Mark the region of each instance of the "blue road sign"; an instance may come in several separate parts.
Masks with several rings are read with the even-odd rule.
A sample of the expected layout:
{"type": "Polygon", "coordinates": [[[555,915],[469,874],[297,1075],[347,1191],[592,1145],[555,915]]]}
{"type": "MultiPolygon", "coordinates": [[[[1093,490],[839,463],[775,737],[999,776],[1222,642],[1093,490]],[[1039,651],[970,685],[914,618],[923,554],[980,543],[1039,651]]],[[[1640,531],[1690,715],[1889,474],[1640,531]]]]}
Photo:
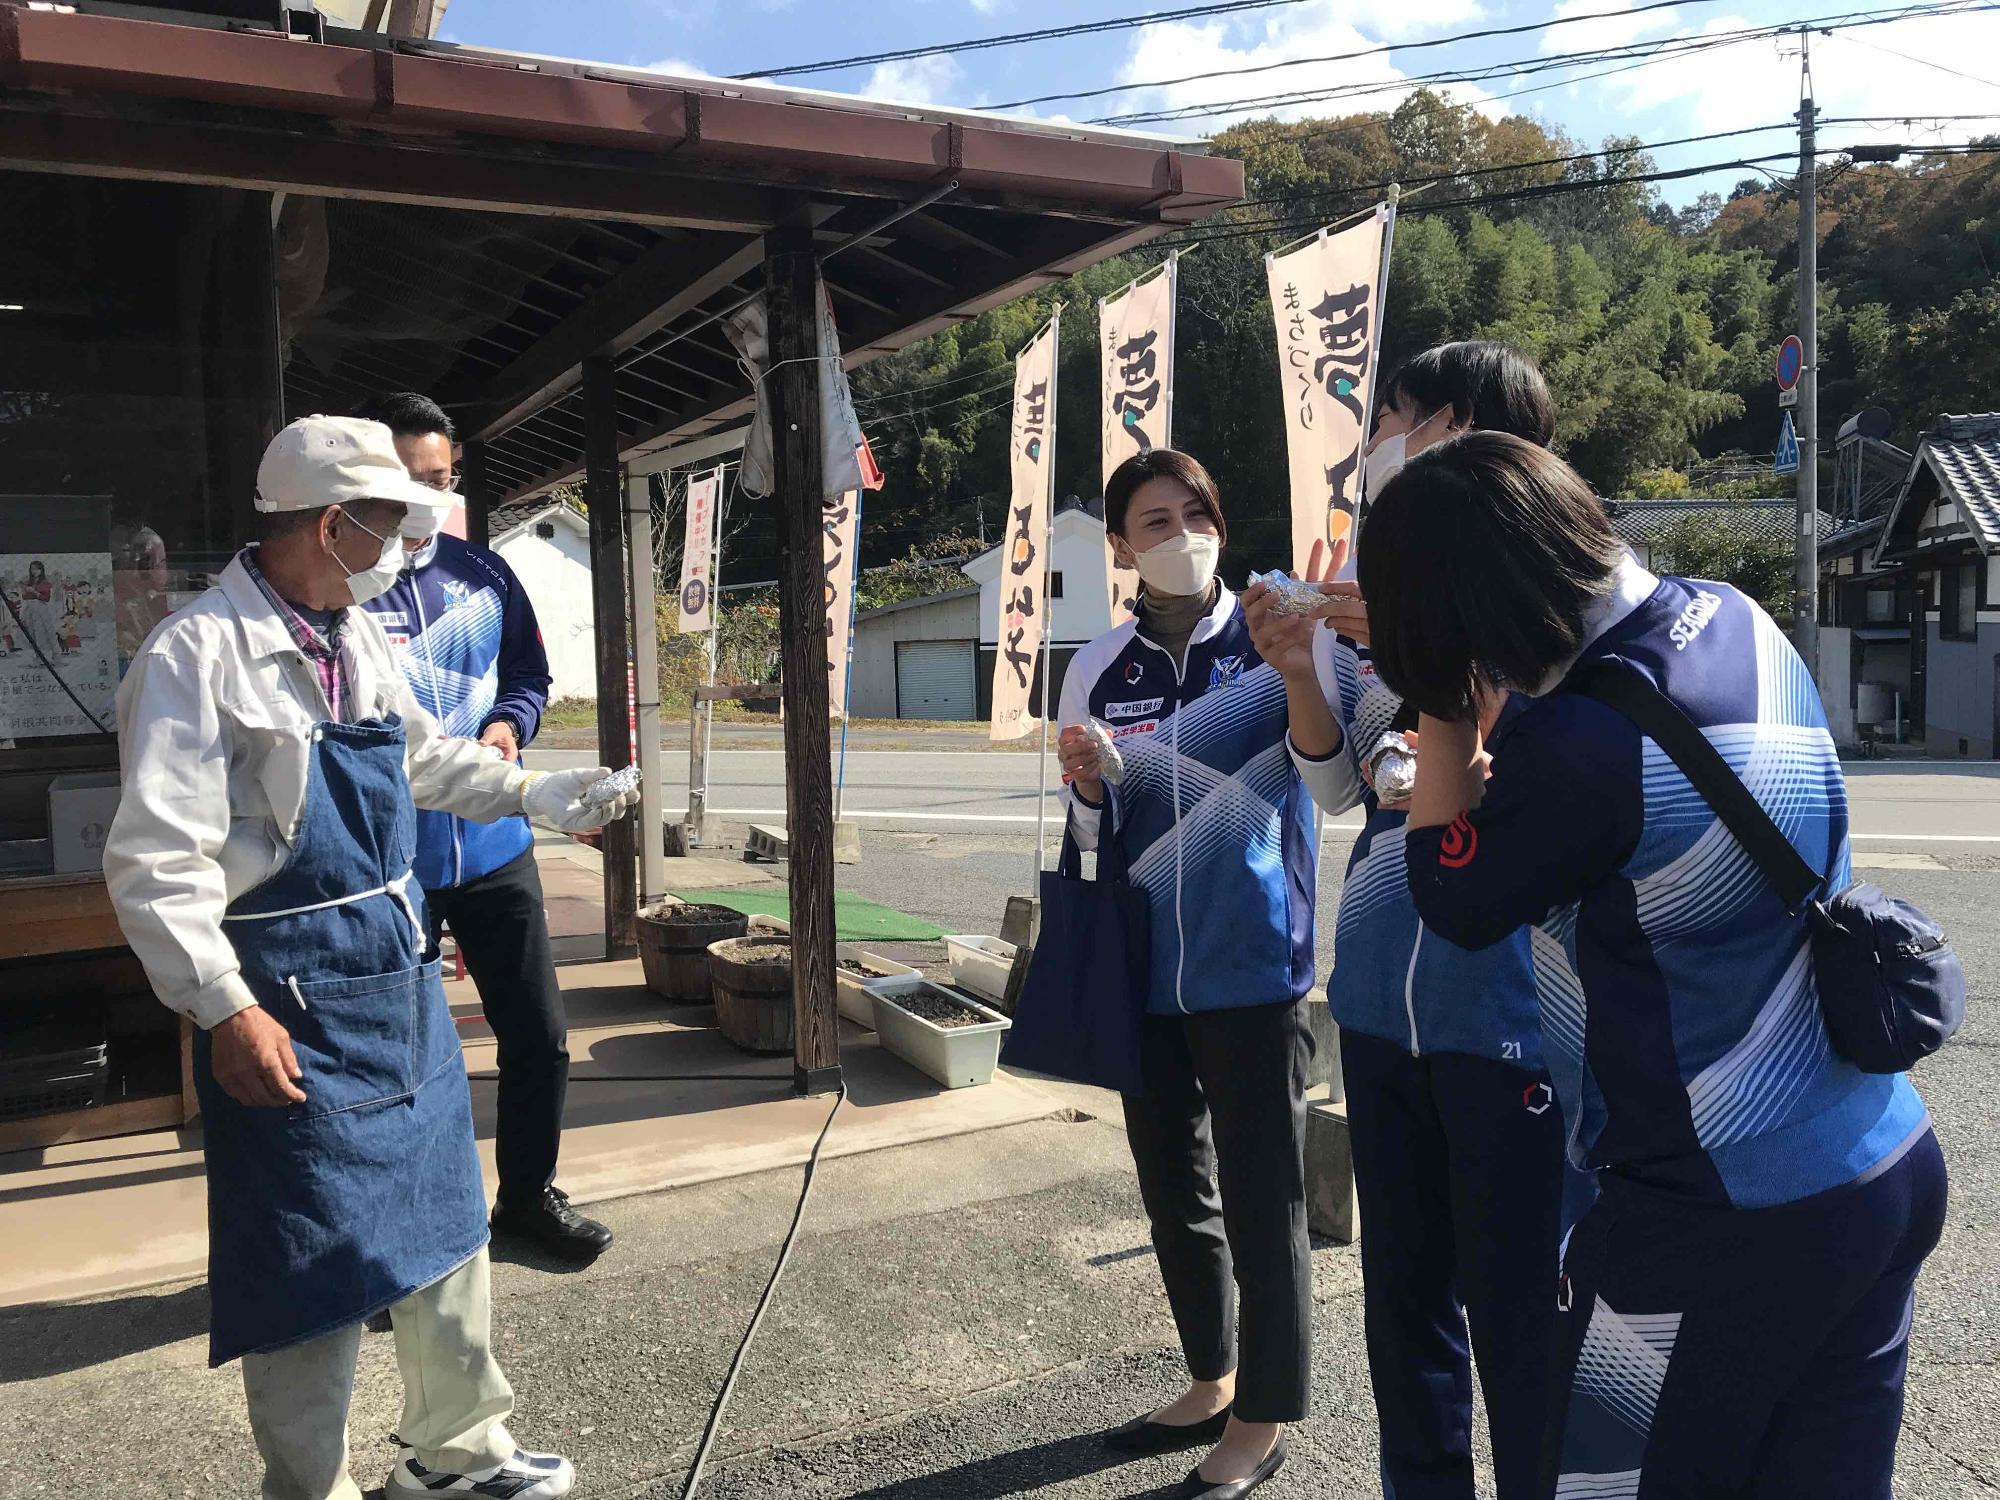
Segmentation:
{"type": "Polygon", "coordinates": [[[1777,358],[1776,371],[1776,381],[1781,390],[1791,390],[1796,386],[1802,373],[1804,352],[1802,343],[1797,335],[1790,335],[1783,341],[1777,358]]]}
{"type": "Polygon", "coordinates": [[[1800,466],[1800,453],[1791,414],[1788,410],[1783,415],[1774,461],[1774,472],[1779,475],[1795,474],[1800,466]]]}

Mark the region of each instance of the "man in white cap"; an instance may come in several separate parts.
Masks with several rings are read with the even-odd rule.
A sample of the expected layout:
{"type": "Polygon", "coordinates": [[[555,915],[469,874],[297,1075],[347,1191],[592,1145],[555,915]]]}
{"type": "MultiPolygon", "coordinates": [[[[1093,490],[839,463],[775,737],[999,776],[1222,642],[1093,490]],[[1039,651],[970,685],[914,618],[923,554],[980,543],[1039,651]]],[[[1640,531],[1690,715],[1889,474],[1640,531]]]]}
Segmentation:
{"type": "Polygon", "coordinates": [[[264,1463],[263,1500],[359,1500],[348,1466],[346,1420],[363,1320],[389,1310],[406,1399],[389,1495],[465,1494],[532,1500],[567,1494],[574,1477],[567,1459],[521,1452],[506,1428],[513,1395],[491,1352],[487,1224],[463,1061],[411,872],[416,804],[486,821],[520,812],[571,833],[600,826],[623,812],[631,796],[591,806],[582,795],[607,769],[530,774],[475,741],[444,736],[411,694],[381,626],[358,606],[395,582],[407,509],[456,501],[411,480],[384,425],[352,418],[305,417],[280,432],[260,464],[256,508],[267,517],[263,542],[240,551],[214,588],[153,630],[117,694],[124,792],[105,850],[105,876],[124,932],[163,1002],[193,1019],[208,1171],[212,1365],[242,1357],[251,1426],[264,1463]]]}

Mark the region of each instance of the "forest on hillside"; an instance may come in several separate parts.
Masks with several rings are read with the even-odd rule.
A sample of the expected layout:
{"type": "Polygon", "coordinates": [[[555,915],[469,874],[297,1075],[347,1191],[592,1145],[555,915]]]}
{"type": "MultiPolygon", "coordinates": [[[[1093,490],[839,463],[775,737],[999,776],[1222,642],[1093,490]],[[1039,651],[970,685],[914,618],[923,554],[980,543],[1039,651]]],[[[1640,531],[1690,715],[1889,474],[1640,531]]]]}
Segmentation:
{"type": "MultiPolygon", "coordinates": [[[[1727,199],[1711,193],[1678,210],[1659,200],[1655,165],[1636,142],[1609,140],[1595,151],[1530,118],[1489,119],[1426,90],[1391,113],[1238,125],[1211,146],[1246,163],[1246,204],[1184,235],[1174,441],[1209,464],[1224,488],[1238,558],[1264,566],[1285,550],[1285,465],[1273,329],[1261,260],[1266,251],[1376,200],[1390,180],[1412,189],[1396,228],[1382,352],[1383,367],[1444,338],[1491,337],[1514,343],[1540,361],[1559,401],[1559,447],[1606,496],[1788,494],[1768,469],[1779,420],[1771,372],[1777,344],[1796,327],[1796,199],[1768,177],[1747,175],[1727,199]]],[[[1826,438],[1858,407],[1886,406],[1905,445],[1939,414],[2000,407],[2000,154],[1973,152],[1888,165],[1823,167],[1819,194],[1821,417],[1826,438]]],[[[889,481],[869,502],[861,545],[869,566],[997,535],[1007,490],[1006,435],[1013,354],[1063,301],[1057,495],[1098,493],[1096,302],[1162,258],[1158,247],[1101,265],[862,368],[852,377],[857,409],[889,481]]]]}

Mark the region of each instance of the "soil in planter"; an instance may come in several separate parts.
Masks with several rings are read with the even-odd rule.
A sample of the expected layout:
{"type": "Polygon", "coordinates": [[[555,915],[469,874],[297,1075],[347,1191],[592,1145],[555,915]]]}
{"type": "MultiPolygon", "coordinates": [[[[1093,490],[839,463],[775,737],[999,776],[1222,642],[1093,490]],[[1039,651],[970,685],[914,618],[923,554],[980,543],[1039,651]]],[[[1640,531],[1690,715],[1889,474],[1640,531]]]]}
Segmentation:
{"type": "Polygon", "coordinates": [[[957,1001],[927,992],[893,995],[893,1003],[911,1013],[946,1029],[955,1029],[984,1024],[991,1019],[957,1001]]]}
{"type": "Polygon", "coordinates": [[[789,967],[792,961],[792,948],[789,941],[772,941],[745,943],[729,951],[728,956],[730,960],[747,967],[761,967],[770,966],[789,967]]]}
{"type": "Polygon", "coordinates": [[[837,966],[841,972],[864,979],[871,979],[889,977],[889,972],[875,969],[850,959],[840,959],[837,966]]]}
{"type": "Polygon", "coordinates": [[[645,919],[671,926],[688,926],[727,922],[741,915],[736,909],[714,904],[668,904],[650,908],[641,914],[645,919]]]}

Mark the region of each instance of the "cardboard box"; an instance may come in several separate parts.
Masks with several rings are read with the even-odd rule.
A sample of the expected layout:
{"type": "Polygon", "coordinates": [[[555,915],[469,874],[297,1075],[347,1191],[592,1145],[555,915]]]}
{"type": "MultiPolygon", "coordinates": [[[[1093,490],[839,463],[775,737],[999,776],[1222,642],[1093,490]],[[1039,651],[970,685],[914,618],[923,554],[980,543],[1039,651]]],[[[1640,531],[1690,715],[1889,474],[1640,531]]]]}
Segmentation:
{"type": "Polygon", "coordinates": [[[52,779],[49,786],[49,820],[55,874],[95,873],[101,870],[104,844],[119,802],[119,777],[111,772],[60,775],[52,779]]]}

